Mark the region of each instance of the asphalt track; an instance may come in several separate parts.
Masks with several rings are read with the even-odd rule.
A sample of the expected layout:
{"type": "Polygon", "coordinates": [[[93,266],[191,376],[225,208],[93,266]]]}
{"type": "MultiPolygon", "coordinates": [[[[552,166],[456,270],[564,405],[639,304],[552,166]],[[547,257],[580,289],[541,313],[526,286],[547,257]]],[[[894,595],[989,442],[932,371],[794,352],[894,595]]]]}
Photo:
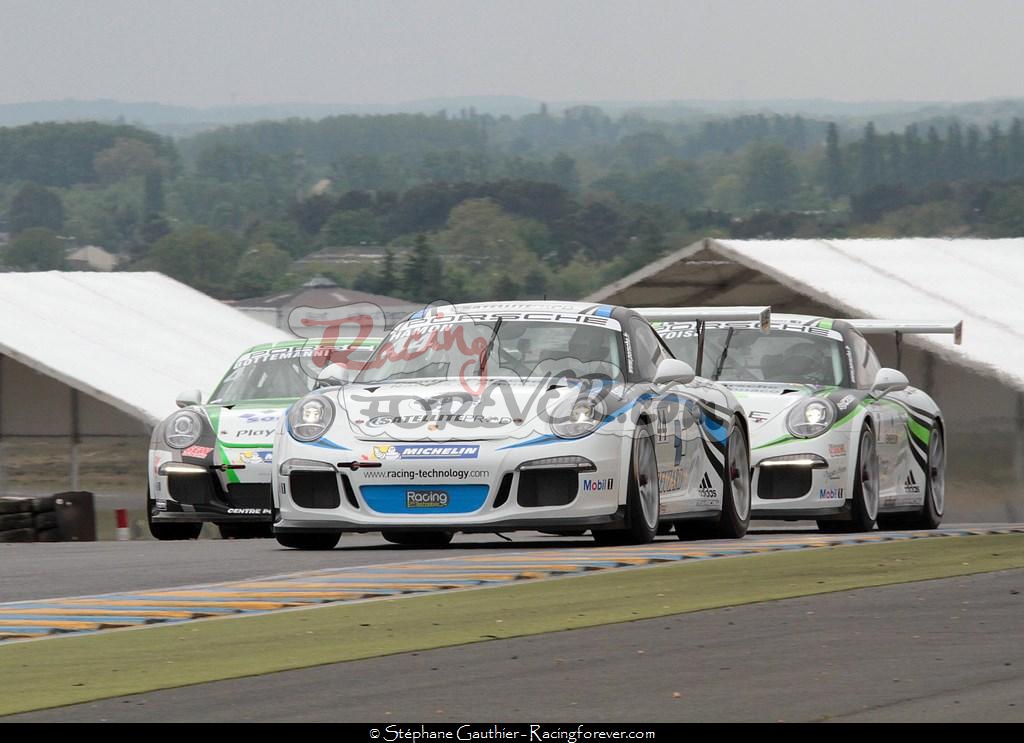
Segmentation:
{"type": "MultiPolygon", "coordinates": [[[[303,607],[506,585],[516,582],[685,561],[714,559],[734,555],[900,541],[954,539],[986,530],[945,530],[838,535],[770,533],[749,540],[663,541],[630,547],[557,549],[482,549],[444,550],[445,557],[431,560],[409,558],[405,550],[389,550],[389,554],[407,555],[403,561],[313,569],[236,580],[122,591],[6,603],[0,603],[0,641],[32,640],[62,635],[178,623],[207,618],[260,614],[303,607]]],[[[1001,527],[990,531],[1022,532],[1024,527],[1001,527]]],[[[227,552],[235,546],[221,542],[219,549],[227,552]]],[[[263,542],[274,554],[282,552],[263,542]]]]}
{"type": "MultiPolygon", "coordinates": [[[[457,534],[451,546],[442,549],[422,550],[395,547],[376,534],[344,536],[338,548],[327,552],[309,552],[280,548],[273,539],[241,540],[202,540],[182,542],[152,541],[30,544],[0,544],[0,602],[20,601],[149,589],[244,579],[302,571],[433,559],[471,555],[500,554],[533,549],[593,547],[593,540],[587,537],[569,539],[531,532],[518,532],[508,535],[510,542],[492,534],[457,534]]],[[[737,546],[750,546],[782,534],[817,536],[817,529],[763,528],[754,529],[745,539],[734,542],[737,546]]],[[[992,524],[968,525],[949,524],[942,529],[997,526],[992,524]]],[[[660,537],[658,543],[679,544],[674,536],[660,537]]]]}
{"type": "Polygon", "coordinates": [[[2,721],[414,721],[418,722],[783,721],[1024,721],[1024,569],[836,593],[351,662],[173,689],[12,716],[2,721]]]}

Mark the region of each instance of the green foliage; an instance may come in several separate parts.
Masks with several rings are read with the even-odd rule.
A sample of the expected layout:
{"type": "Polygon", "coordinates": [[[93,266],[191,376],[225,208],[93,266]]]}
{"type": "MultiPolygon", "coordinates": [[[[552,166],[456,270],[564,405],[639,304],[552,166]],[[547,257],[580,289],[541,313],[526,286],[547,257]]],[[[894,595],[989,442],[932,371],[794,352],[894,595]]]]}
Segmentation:
{"type": "Polygon", "coordinates": [[[240,251],[238,240],[232,235],[203,227],[192,227],[173,232],[157,241],[144,260],[138,267],[161,272],[213,296],[226,298],[231,295],[240,251]]]}
{"type": "Polygon", "coordinates": [[[385,239],[385,231],[377,215],[366,209],[349,211],[339,211],[332,214],[320,230],[318,237],[319,243],[325,247],[334,247],[364,244],[378,244],[385,239]]]}
{"type": "Polygon", "coordinates": [[[238,267],[234,279],[234,293],[241,297],[256,296],[269,293],[286,273],[291,263],[291,256],[271,243],[261,243],[245,251],[238,263],[238,267]]]}
{"type": "Polygon", "coordinates": [[[52,230],[44,228],[31,228],[23,231],[14,239],[6,249],[3,256],[5,263],[10,267],[18,270],[29,271],[61,270],[66,268],[66,252],[65,243],[52,230]]]}
{"type": "Polygon", "coordinates": [[[407,256],[402,273],[402,282],[403,296],[414,301],[426,303],[434,301],[443,296],[444,292],[443,278],[444,274],[442,262],[434,253],[427,240],[426,236],[421,234],[417,238],[414,246],[407,256]]]}
{"type": "Polygon", "coordinates": [[[155,147],[138,139],[118,138],[112,146],[96,154],[93,163],[93,168],[96,175],[103,182],[113,182],[140,175],[159,174],[165,167],[158,157],[155,147]]]}
{"type": "Polygon", "coordinates": [[[66,187],[81,183],[95,183],[99,178],[95,167],[97,156],[116,147],[119,142],[133,141],[149,146],[154,156],[163,159],[173,170],[177,163],[177,151],[171,142],[151,132],[131,126],[103,124],[94,122],[75,122],[71,123],[40,123],[10,128],[0,128],[0,181],[32,181],[43,185],[66,187]]]}
{"type": "Polygon", "coordinates": [[[787,204],[799,188],[799,174],[790,151],[782,144],[775,142],[759,142],[750,146],[744,159],[743,174],[744,193],[748,203],[776,208],[787,204]]]}
{"type": "Polygon", "coordinates": [[[8,218],[10,231],[15,235],[27,229],[40,227],[59,232],[64,227],[65,213],[63,204],[59,196],[49,189],[31,182],[24,185],[14,196],[10,204],[8,218]]]}

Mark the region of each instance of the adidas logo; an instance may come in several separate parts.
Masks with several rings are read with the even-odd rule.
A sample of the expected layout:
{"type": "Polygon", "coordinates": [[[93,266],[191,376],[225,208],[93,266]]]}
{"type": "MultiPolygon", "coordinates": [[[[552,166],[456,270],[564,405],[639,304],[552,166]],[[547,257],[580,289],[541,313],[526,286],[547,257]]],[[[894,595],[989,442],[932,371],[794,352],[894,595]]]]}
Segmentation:
{"type": "Polygon", "coordinates": [[[717,499],[718,495],[717,490],[713,485],[709,475],[706,471],[702,477],[698,491],[701,498],[710,499],[717,499]]]}
{"type": "Polygon", "coordinates": [[[904,487],[907,493],[920,493],[920,488],[916,481],[913,471],[910,471],[906,479],[904,487]]]}

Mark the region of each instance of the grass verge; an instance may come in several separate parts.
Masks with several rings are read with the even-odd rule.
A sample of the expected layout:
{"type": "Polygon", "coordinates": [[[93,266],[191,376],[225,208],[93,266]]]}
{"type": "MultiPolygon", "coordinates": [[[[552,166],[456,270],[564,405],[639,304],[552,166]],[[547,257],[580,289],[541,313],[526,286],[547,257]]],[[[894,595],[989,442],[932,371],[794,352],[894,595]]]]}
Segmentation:
{"type": "Polygon", "coordinates": [[[942,538],[774,553],[731,559],[715,559],[632,570],[616,570],[578,577],[516,584],[503,587],[218,620],[0,646],[0,715],[204,682],[413,651],[656,617],[722,607],[823,593],[1024,567],[1024,534],[942,538]]]}

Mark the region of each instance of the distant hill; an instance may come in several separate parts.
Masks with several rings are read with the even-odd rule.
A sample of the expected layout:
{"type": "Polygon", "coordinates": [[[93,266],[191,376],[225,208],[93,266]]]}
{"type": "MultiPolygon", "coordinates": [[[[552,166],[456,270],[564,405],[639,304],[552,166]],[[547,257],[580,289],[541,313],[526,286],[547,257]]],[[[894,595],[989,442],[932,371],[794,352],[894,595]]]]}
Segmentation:
{"type": "MultiPolygon", "coordinates": [[[[0,104],[0,126],[16,126],[34,122],[87,120],[140,125],[166,135],[185,136],[217,127],[261,121],[295,118],[316,119],[345,114],[437,113],[445,110],[451,117],[472,109],[479,114],[517,117],[538,112],[543,103],[536,99],[514,96],[466,96],[374,104],[316,103],[240,104],[201,108],[149,102],[124,102],[112,100],[66,100],[0,104]]],[[[696,120],[759,113],[802,115],[821,120],[839,120],[850,126],[859,126],[872,119],[880,131],[900,130],[909,123],[945,125],[954,119],[969,124],[985,125],[998,121],[1003,123],[1024,115],[1024,98],[960,103],[912,101],[877,101],[849,102],[820,99],[767,99],[760,100],[598,101],[554,101],[546,104],[553,115],[575,106],[596,106],[612,116],[633,113],[653,120],[668,121],[696,120]]]]}

